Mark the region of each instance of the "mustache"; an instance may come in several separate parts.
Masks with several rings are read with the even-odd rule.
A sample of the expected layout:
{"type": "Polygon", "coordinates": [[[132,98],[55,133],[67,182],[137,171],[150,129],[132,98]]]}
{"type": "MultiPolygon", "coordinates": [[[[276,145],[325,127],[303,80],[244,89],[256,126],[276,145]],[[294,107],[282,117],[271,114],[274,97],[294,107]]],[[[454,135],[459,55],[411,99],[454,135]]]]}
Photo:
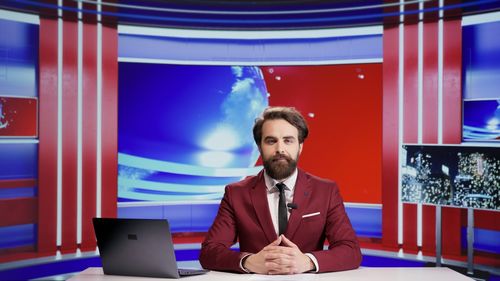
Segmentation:
{"type": "Polygon", "coordinates": [[[283,160],[282,159],[289,161],[288,162],[292,160],[291,157],[288,156],[284,154],[276,154],[278,155],[275,155],[269,160],[273,161],[283,160]]]}

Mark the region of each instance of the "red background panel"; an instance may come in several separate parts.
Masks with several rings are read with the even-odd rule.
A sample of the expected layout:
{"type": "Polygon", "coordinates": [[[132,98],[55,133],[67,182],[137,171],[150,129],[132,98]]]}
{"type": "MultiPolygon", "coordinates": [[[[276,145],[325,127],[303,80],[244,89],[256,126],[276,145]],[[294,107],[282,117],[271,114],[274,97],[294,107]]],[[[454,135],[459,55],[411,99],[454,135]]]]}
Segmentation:
{"type": "Polygon", "coordinates": [[[37,137],[38,133],[37,131],[38,125],[38,102],[37,98],[25,97],[16,97],[0,96],[0,137],[37,137]]]}
{"type": "Polygon", "coordinates": [[[305,142],[299,163],[301,168],[318,176],[334,180],[339,184],[345,202],[381,203],[381,177],[382,115],[382,64],[375,64],[265,67],[262,68],[270,96],[269,103],[273,106],[294,106],[304,115],[311,131],[309,137],[305,142]]]}
{"type": "Polygon", "coordinates": [[[384,28],[383,45],[384,50],[383,77],[383,136],[382,159],[382,236],[382,242],[384,247],[394,249],[398,247],[398,165],[399,140],[398,142],[399,130],[399,95],[398,90],[399,64],[399,32],[398,28],[384,28]]]}
{"type": "Polygon", "coordinates": [[[85,23],[83,26],[83,55],[83,101],[84,117],[82,121],[82,217],[82,236],[81,249],[95,249],[96,243],[91,219],[96,216],[96,171],[97,151],[96,147],[97,137],[97,73],[97,52],[96,48],[97,44],[97,28],[96,24],[85,23]]]}
{"type": "Polygon", "coordinates": [[[33,197],[27,198],[6,199],[0,200],[0,227],[16,225],[25,224],[32,224],[37,222],[37,199],[33,197]]]}
{"type": "Polygon", "coordinates": [[[118,53],[118,36],[116,28],[103,25],[102,32],[102,82],[102,132],[101,130],[102,149],[102,217],[116,217],[117,211],[117,179],[118,175],[117,170],[118,164],[117,160],[118,150],[117,146],[118,116],[118,65],[117,61],[118,53]]]}
{"type": "Polygon", "coordinates": [[[417,24],[413,24],[404,26],[404,91],[403,120],[404,124],[403,141],[405,143],[418,143],[418,64],[418,28],[417,24]]]}
{"type": "Polygon", "coordinates": [[[422,137],[423,143],[430,144],[436,144],[438,141],[438,25],[435,21],[430,23],[425,23],[423,29],[423,88],[422,129],[422,137]]]}
{"type": "MultiPolygon", "coordinates": [[[[462,56],[461,49],[462,44],[461,31],[461,20],[444,21],[443,42],[443,137],[443,143],[448,144],[459,144],[461,141],[461,107],[462,103],[461,80],[461,60],[462,56]]],[[[466,211],[456,208],[445,207],[442,212],[443,242],[443,256],[451,255],[455,256],[461,254],[461,242],[459,234],[461,230],[460,213],[466,211]]]]}
{"type": "MultiPolygon", "coordinates": [[[[424,144],[434,144],[438,143],[438,26],[437,22],[429,22],[424,24],[423,29],[423,88],[422,129],[422,139],[424,144]]],[[[435,214],[436,210],[434,206],[428,206],[424,205],[422,208],[422,251],[426,254],[433,255],[435,251],[436,240],[435,236],[436,230],[435,225],[436,219],[435,214]]]]}
{"type": "Polygon", "coordinates": [[[77,22],[66,21],[63,26],[63,69],[62,94],[63,98],[62,117],[62,216],[62,240],[61,251],[67,252],[76,250],[76,246],[77,200],[77,131],[78,97],[78,64],[77,56],[78,40],[77,22]]]}
{"type": "Polygon", "coordinates": [[[58,76],[57,69],[57,41],[58,25],[56,20],[40,18],[40,46],[39,50],[40,64],[39,68],[40,74],[39,90],[40,104],[40,123],[39,146],[39,183],[38,194],[39,204],[38,213],[39,217],[38,224],[38,252],[56,253],[56,247],[57,185],[57,98],[57,82],[58,76]]]}
{"type": "MultiPolygon", "coordinates": [[[[404,70],[403,125],[403,143],[418,143],[418,55],[418,24],[411,24],[404,27],[404,70]]],[[[417,206],[413,204],[403,204],[403,249],[415,252],[417,251],[417,226],[416,222],[417,216],[417,206]]]]}

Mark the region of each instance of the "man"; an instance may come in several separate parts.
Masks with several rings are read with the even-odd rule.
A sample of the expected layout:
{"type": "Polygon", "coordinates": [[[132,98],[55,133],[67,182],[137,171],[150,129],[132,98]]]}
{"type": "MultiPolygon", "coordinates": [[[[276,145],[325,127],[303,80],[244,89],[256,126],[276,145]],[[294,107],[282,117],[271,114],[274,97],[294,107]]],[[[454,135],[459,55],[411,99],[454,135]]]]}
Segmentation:
{"type": "MultiPolygon", "coordinates": [[[[361,260],[360,248],[355,233],[345,212],[343,204],[337,185],[333,182],[313,176],[297,168],[297,161],[303,148],[303,144],[308,135],[308,127],[302,115],[293,108],[279,107],[272,107],[265,110],[262,117],[256,120],[253,130],[254,138],[260,152],[265,169],[256,175],[227,186],[216,217],[202,245],[200,256],[200,264],[205,268],[214,270],[268,274],[294,274],[306,272],[327,272],[353,269],[359,267],[361,260]],[[229,248],[239,240],[240,252],[233,251],[229,248]],[[323,250],[325,239],[329,242],[328,250],[323,250]]],[[[321,155],[317,155],[320,162],[321,155]]]]}

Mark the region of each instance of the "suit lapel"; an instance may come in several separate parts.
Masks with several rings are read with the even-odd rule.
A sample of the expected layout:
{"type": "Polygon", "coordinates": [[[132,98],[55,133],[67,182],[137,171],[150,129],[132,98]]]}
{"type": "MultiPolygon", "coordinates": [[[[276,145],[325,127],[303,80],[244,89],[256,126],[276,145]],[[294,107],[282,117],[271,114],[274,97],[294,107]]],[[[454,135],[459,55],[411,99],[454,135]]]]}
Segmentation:
{"type": "Polygon", "coordinates": [[[267,199],[267,190],[264,179],[263,172],[262,170],[258,175],[258,179],[255,185],[251,190],[251,198],[256,215],[263,230],[270,243],[277,238],[272,221],[270,214],[269,207],[267,199]]]}
{"type": "Polygon", "coordinates": [[[286,232],[285,231],[285,236],[290,239],[292,239],[300,224],[302,218],[303,212],[306,208],[305,208],[311,195],[311,187],[304,172],[299,169],[298,172],[297,182],[295,186],[293,201],[298,207],[296,210],[292,210],[289,219],[286,232]]]}

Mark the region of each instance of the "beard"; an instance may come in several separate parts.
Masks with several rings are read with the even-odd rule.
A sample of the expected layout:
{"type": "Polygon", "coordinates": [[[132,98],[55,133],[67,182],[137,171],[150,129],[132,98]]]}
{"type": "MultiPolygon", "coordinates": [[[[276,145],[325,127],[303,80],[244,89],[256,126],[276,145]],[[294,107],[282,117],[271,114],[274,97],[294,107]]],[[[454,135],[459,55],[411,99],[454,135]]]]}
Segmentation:
{"type": "Polygon", "coordinates": [[[283,154],[279,154],[263,160],[264,169],[268,175],[272,178],[276,180],[280,180],[285,179],[292,175],[296,168],[297,164],[298,154],[296,159],[291,159],[293,158],[283,154]]]}

